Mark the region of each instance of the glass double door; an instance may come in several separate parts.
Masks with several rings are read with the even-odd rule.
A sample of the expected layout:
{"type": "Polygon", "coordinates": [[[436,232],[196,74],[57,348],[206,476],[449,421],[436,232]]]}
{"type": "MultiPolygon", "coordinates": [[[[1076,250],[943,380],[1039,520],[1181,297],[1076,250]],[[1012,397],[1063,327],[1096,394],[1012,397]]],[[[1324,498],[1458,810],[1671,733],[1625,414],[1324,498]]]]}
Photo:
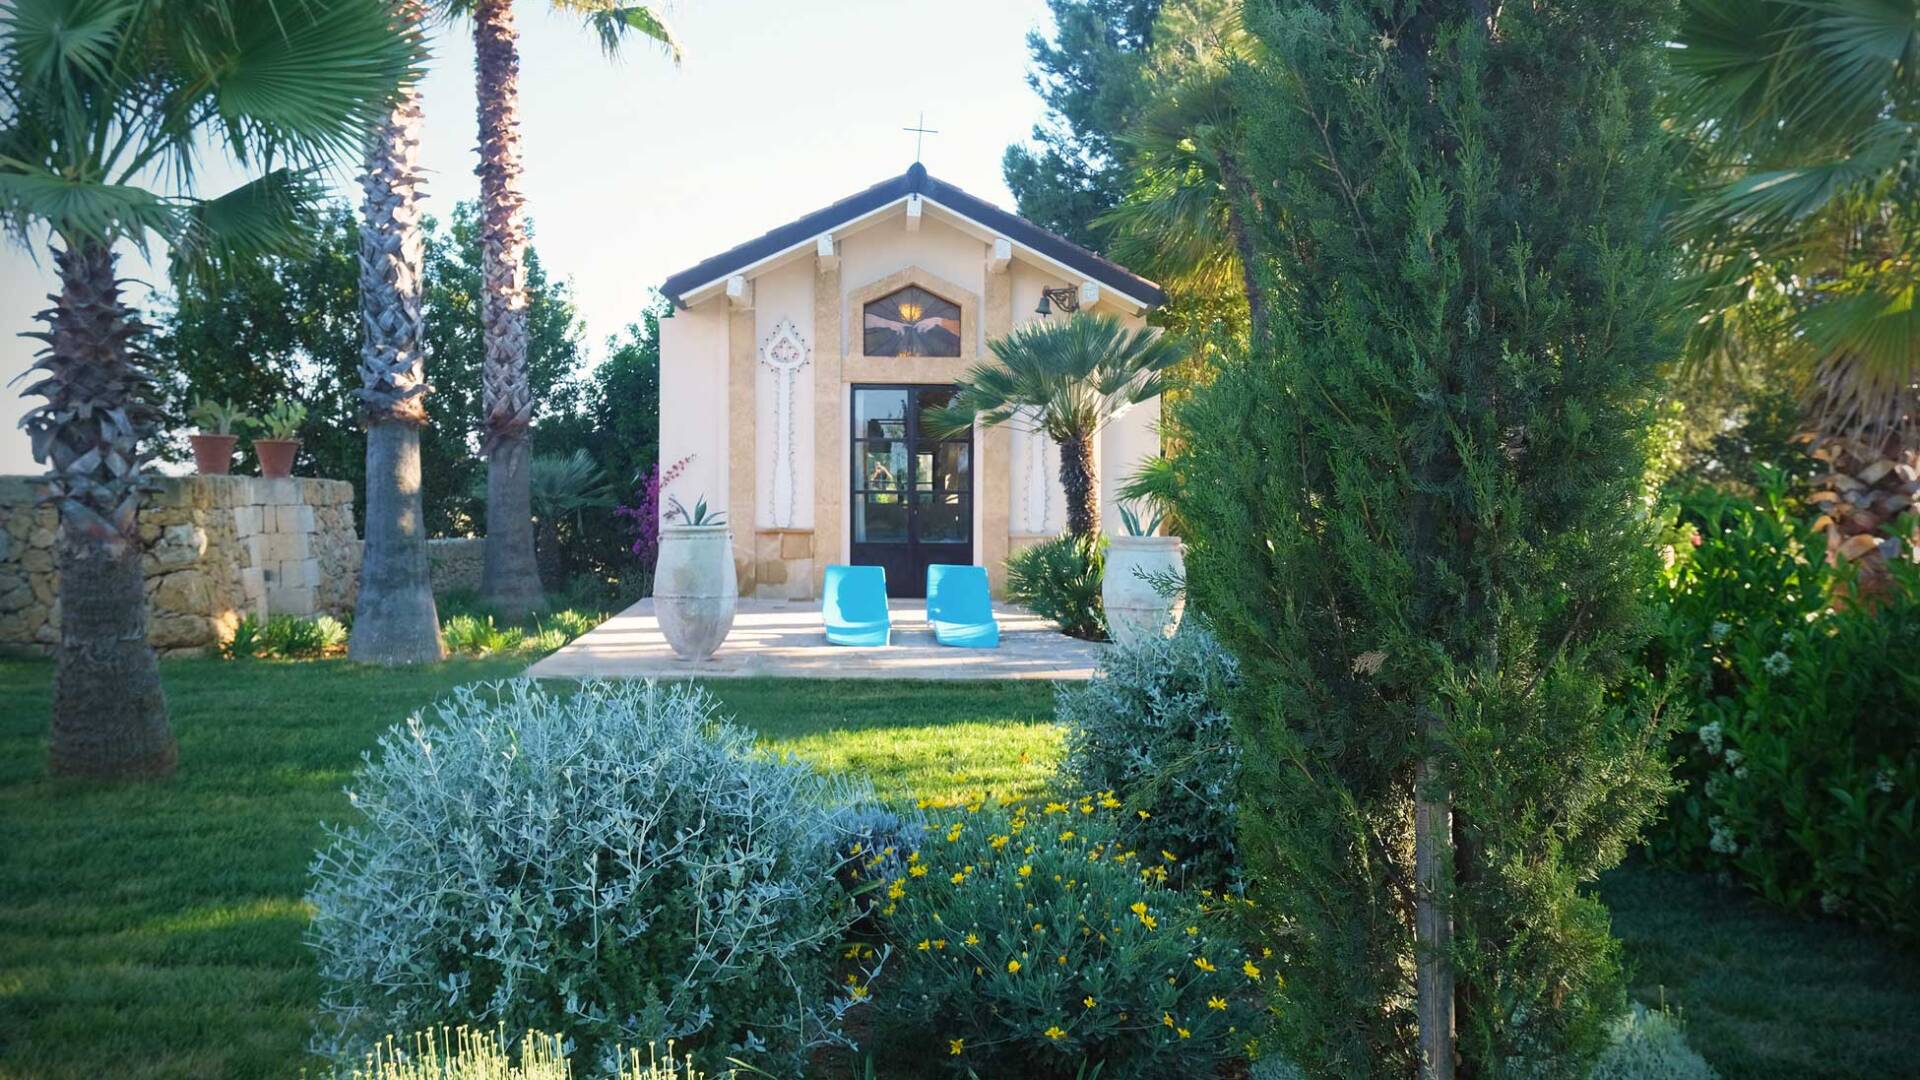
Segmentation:
{"type": "Polygon", "coordinates": [[[885,567],[889,596],[924,597],[927,567],[939,563],[968,564],[972,563],[973,473],[971,429],[952,438],[938,438],[922,429],[922,412],[949,404],[956,390],[953,386],[853,386],[852,391],[852,467],[850,473],[851,563],[885,567]]]}

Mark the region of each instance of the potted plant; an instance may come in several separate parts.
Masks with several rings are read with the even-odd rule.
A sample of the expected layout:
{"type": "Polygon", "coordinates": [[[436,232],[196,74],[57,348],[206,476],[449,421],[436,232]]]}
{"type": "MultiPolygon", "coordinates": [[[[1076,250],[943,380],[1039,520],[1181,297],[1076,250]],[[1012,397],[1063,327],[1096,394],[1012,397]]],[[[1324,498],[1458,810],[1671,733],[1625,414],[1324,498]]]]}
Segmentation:
{"type": "Polygon", "coordinates": [[[1111,639],[1122,644],[1150,637],[1169,637],[1177,627],[1184,607],[1182,542],[1177,536],[1158,535],[1165,515],[1157,510],[1145,522],[1132,507],[1123,502],[1119,508],[1125,534],[1111,537],[1102,584],[1102,598],[1111,639]]]}
{"type": "Polygon", "coordinates": [[[269,478],[284,478],[291,475],[294,458],[301,443],[297,436],[300,425],[304,422],[307,411],[303,405],[282,397],[257,422],[265,433],[264,437],[254,437],[252,445],[259,460],[261,476],[269,478]]]}
{"type": "Polygon", "coordinates": [[[253,423],[253,418],[231,402],[200,398],[192,407],[190,418],[199,431],[189,435],[197,471],[201,475],[228,475],[238,435],[236,429],[253,423]]]}
{"type": "Polygon", "coordinates": [[[697,661],[709,659],[726,639],[736,613],[738,592],[731,536],[722,514],[711,513],[703,497],[690,512],[671,495],[660,533],[659,551],[654,582],[654,607],[663,634],[680,659],[697,661]]]}

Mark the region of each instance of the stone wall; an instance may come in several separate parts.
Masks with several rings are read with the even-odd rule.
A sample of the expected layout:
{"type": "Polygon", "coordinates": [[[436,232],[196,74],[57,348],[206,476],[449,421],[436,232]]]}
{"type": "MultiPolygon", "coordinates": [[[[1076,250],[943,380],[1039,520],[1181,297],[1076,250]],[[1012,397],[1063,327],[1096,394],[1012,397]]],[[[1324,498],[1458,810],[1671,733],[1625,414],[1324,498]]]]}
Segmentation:
{"type": "Polygon", "coordinates": [[[446,538],[429,540],[427,544],[431,585],[436,597],[455,591],[478,591],[481,582],[484,554],[485,538],[446,538]]]}
{"type": "MultiPolygon", "coordinates": [[[[356,598],[361,549],[352,524],[352,487],[348,482],[307,478],[209,477],[163,477],[142,505],[139,521],[150,613],[150,639],[164,654],[204,652],[229,638],[242,616],[349,614],[356,598]]],[[[59,609],[56,561],[57,517],[51,508],[37,505],[40,484],[31,477],[0,477],[0,651],[46,653],[58,641],[59,609]]]]}

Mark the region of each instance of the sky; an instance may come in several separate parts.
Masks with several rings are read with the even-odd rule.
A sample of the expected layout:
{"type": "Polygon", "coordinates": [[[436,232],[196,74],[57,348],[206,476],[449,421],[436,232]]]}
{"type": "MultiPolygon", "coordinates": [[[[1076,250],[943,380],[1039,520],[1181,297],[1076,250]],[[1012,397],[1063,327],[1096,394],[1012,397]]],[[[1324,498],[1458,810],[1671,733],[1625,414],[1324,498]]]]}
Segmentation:
{"type": "MultiPolygon", "coordinates": [[[[998,166],[1005,146],[1028,136],[1043,107],[1027,83],[1027,32],[1050,25],[1043,0],[690,0],[664,8],[687,53],[677,70],[653,45],[636,41],[611,61],[577,20],[526,0],[519,3],[524,186],[537,249],[551,273],[571,280],[594,363],[606,338],[640,315],[652,288],[669,274],[909,167],[915,156],[915,136],[903,130],[925,115],[924,163],[935,176],[1012,209],[998,166]]],[[[422,150],[431,213],[449,214],[454,203],[477,195],[471,26],[457,22],[434,33],[431,69],[423,87],[426,129],[422,150]]],[[[38,473],[17,420],[32,403],[12,380],[25,369],[39,343],[19,337],[56,287],[44,243],[31,254],[9,241],[0,245],[0,474],[38,473]]],[[[129,251],[120,264],[124,278],[163,282],[165,273],[129,251]]],[[[207,193],[239,176],[216,163],[205,171],[207,193]]],[[[356,193],[349,168],[334,177],[342,193],[356,193]]]]}

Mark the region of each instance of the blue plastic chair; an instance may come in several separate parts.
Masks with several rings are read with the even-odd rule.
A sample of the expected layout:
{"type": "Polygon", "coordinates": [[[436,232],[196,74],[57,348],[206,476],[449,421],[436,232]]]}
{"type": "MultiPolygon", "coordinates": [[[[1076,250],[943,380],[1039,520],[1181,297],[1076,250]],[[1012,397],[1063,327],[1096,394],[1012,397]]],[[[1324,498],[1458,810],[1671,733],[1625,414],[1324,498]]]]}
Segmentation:
{"type": "Polygon", "coordinates": [[[928,567],[927,594],[927,616],[938,642],[943,645],[970,648],[996,648],[999,643],[999,629],[993,614],[986,570],[982,566],[935,564],[928,567]]]}
{"type": "Polygon", "coordinates": [[[890,644],[891,623],[887,602],[884,568],[876,566],[829,565],[825,570],[823,593],[823,615],[828,641],[832,644],[846,646],[885,646],[890,644]]]}

